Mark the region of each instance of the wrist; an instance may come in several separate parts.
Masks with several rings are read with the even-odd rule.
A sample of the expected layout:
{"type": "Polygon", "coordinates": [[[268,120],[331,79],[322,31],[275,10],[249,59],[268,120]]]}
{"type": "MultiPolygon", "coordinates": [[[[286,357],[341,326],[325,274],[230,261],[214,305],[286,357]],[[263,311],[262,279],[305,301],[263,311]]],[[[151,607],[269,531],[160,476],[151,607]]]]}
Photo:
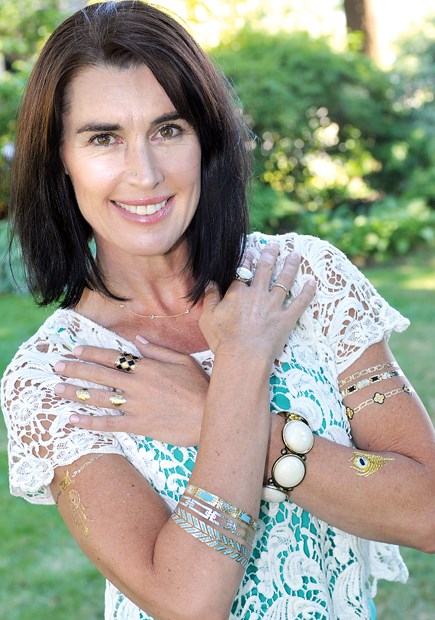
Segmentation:
{"type": "Polygon", "coordinates": [[[296,412],[279,412],[279,416],[274,414],[273,419],[279,418],[284,419],[284,424],[278,419],[272,424],[271,437],[268,455],[266,461],[266,471],[262,497],[264,501],[275,502],[285,501],[288,495],[295,487],[301,483],[305,475],[306,469],[305,463],[306,457],[314,445],[314,436],[305,418],[296,412]],[[277,444],[282,447],[281,453],[275,461],[277,444]]]}

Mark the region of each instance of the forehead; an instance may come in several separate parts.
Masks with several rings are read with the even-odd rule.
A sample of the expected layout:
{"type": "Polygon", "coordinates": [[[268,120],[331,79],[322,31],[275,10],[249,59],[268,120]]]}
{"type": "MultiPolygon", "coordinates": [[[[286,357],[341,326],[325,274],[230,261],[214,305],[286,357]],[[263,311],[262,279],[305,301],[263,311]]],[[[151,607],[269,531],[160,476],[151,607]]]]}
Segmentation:
{"type": "Polygon", "coordinates": [[[107,114],[123,115],[127,114],[158,115],[157,113],[172,111],[175,109],[169,97],[152,72],[145,64],[127,69],[110,66],[86,67],[79,71],[70,82],[66,95],[65,107],[66,117],[74,117],[92,114],[102,115],[107,114]]]}

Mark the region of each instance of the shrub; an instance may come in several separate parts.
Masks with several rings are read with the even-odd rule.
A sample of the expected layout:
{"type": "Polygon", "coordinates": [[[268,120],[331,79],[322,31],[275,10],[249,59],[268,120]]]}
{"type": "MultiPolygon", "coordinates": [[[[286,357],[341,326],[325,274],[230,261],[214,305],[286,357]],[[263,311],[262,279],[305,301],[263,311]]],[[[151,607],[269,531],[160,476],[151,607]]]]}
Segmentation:
{"type": "Polygon", "coordinates": [[[24,271],[22,265],[20,251],[17,244],[13,244],[11,252],[9,254],[9,245],[8,224],[5,219],[0,222],[0,294],[13,292],[23,294],[29,293],[25,282],[24,271]]]}
{"type": "Polygon", "coordinates": [[[387,74],[378,69],[364,56],[356,52],[335,52],[325,39],[313,39],[304,33],[290,33],[274,35],[244,30],[239,33],[233,42],[214,51],[213,56],[234,84],[244,106],[246,116],[257,138],[255,149],[257,168],[256,172],[259,182],[300,202],[309,211],[333,210],[342,203],[357,204],[378,199],[383,183],[384,157],[389,156],[395,143],[403,143],[407,136],[406,115],[395,111],[393,91],[387,74]]]}

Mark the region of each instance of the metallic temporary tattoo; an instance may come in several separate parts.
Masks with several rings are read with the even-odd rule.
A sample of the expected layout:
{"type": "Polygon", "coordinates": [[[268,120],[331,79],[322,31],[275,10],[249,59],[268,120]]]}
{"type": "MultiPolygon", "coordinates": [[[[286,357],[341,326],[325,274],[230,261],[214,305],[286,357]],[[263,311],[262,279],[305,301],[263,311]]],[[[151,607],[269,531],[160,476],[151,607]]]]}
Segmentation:
{"type": "Polygon", "coordinates": [[[368,374],[379,372],[388,368],[399,368],[399,365],[395,362],[389,362],[367,368],[359,371],[343,379],[339,383],[339,387],[341,388],[345,386],[346,384],[356,380],[368,374]]]}
{"type": "Polygon", "coordinates": [[[341,394],[343,398],[374,383],[396,377],[403,376],[403,372],[399,369],[400,370],[393,370],[373,375],[365,379],[363,379],[343,390],[341,390],[341,394]]]}
{"type": "Polygon", "coordinates": [[[346,414],[349,420],[353,419],[354,415],[366,407],[372,404],[376,404],[380,405],[384,404],[385,400],[389,398],[397,395],[403,392],[411,395],[416,391],[410,386],[405,384],[400,388],[398,388],[385,393],[377,392],[373,395],[373,397],[363,402],[353,409],[349,407],[346,407],[346,414]]]}
{"type": "MultiPolygon", "coordinates": [[[[68,501],[70,510],[72,511],[75,525],[80,529],[87,538],[90,534],[88,524],[94,521],[93,517],[87,513],[87,508],[82,504],[79,492],[73,488],[68,491],[68,501]]],[[[60,490],[57,495],[55,502],[57,507],[59,498],[62,492],[66,491],[74,482],[74,478],[79,474],[89,465],[103,456],[104,454],[100,453],[95,455],[84,463],[70,475],[68,470],[59,483],[60,490]]]]}
{"type": "Polygon", "coordinates": [[[392,461],[395,459],[358,451],[354,451],[350,460],[352,463],[351,468],[355,470],[359,476],[367,477],[376,472],[388,461],[392,461]]]}
{"type": "Polygon", "coordinates": [[[70,510],[73,512],[74,522],[77,527],[82,530],[83,534],[87,537],[91,534],[87,524],[93,522],[93,517],[87,513],[87,508],[81,503],[81,499],[79,493],[73,489],[68,492],[70,510]]]}

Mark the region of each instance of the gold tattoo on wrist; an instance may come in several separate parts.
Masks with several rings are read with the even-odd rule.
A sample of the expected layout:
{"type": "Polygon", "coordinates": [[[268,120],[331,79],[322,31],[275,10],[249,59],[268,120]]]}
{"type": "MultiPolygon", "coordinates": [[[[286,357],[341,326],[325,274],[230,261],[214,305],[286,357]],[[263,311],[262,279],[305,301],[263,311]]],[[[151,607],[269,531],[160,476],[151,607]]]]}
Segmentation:
{"type": "Polygon", "coordinates": [[[82,504],[79,492],[77,490],[68,488],[74,483],[74,478],[80,473],[89,465],[103,456],[103,454],[99,454],[93,456],[70,475],[68,470],[59,483],[60,489],[55,501],[57,507],[59,498],[62,492],[68,489],[68,501],[70,510],[73,512],[74,522],[77,527],[82,530],[83,534],[88,537],[91,533],[87,524],[93,522],[93,517],[87,513],[87,508],[82,504]]]}
{"type": "Polygon", "coordinates": [[[388,461],[394,461],[395,459],[391,457],[390,458],[358,451],[354,451],[350,460],[353,463],[349,466],[355,470],[359,476],[367,477],[376,472],[388,461]]]}

